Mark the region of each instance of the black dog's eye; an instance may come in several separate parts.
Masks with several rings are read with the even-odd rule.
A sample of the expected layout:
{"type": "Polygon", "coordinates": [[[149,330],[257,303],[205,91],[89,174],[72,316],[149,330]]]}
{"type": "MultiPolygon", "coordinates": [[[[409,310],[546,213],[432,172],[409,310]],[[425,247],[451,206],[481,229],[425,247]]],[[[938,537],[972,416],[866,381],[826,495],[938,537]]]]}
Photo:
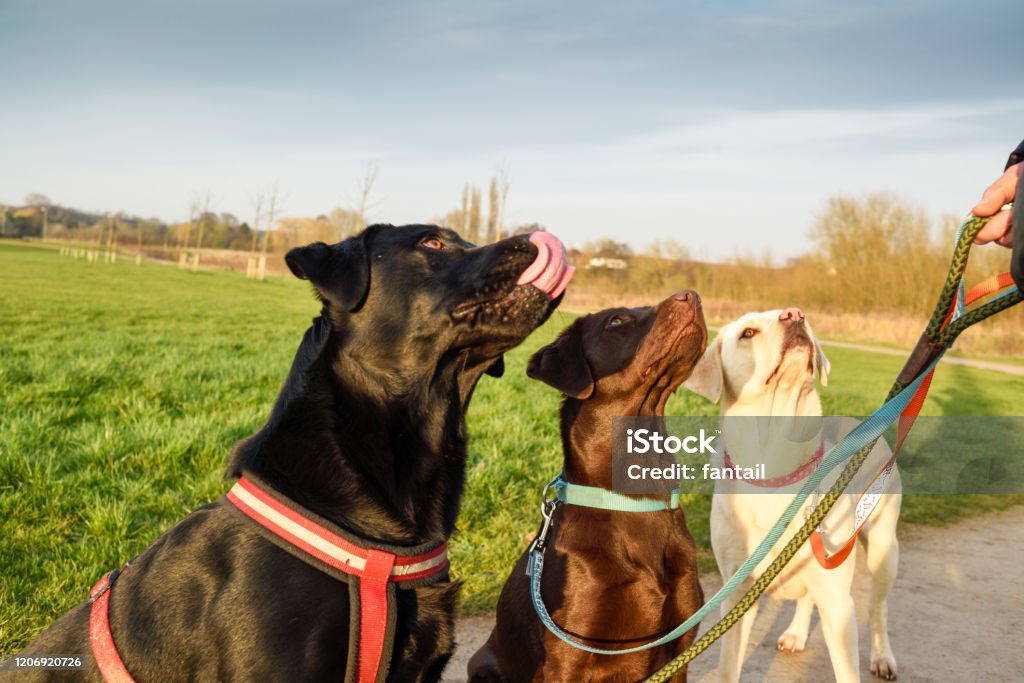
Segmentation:
{"type": "Polygon", "coordinates": [[[420,245],[426,248],[436,250],[441,250],[445,249],[445,245],[439,238],[435,237],[428,237],[421,241],[420,245]]]}
{"type": "Polygon", "coordinates": [[[749,339],[755,336],[758,332],[758,330],[751,328],[747,328],[742,331],[741,338],[744,339],[749,339]]]}
{"type": "Polygon", "coordinates": [[[618,327],[626,323],[627,319],[618,316],[614,316],[610,318],[606,324],[606,328],[618,327]]]}

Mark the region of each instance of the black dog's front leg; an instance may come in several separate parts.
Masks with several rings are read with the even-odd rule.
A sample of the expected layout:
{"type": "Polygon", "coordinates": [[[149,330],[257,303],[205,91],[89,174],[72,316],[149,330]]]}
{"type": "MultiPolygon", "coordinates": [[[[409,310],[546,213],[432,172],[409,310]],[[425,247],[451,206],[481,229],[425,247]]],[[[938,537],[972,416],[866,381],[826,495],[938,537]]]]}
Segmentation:
{"type": "Polygon", "coordinates": [[[397,591],[398,621],[396,632],[394,653],[388,679],[397,682],[431,683],[439,681],[444,670],[455,649],[455,614],[457,597],[461,584],[457,582],[448,582],[437,585],[397,591]]]}

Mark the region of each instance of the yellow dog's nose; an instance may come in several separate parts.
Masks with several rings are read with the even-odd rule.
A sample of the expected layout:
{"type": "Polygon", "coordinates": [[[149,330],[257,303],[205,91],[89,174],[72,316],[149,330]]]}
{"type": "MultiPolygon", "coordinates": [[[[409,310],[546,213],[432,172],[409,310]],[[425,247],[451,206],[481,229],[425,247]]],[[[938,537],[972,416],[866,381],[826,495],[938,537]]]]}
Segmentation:
{"type": "Polygon", "coordinates": [[[801,309],[794,307],[788,307],[782,311],[779,317],[780,321],[793,323],[794,322],[802,322],[805,318],[805,316],[801,309]]]}

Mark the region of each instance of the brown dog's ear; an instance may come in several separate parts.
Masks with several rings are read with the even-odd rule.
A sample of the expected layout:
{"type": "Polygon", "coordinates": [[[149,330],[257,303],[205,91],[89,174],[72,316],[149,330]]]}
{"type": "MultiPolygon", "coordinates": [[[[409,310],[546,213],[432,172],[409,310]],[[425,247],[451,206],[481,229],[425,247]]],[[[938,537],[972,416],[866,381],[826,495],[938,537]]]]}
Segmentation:
{"type": "Polygon", "coordinates": [[[722,337],[720,333],[712,344],[708,345],[704,353],[695,366],[690,375],[681,385],[715,403],[720,400],[723,388],[723,371],[721,355],[722,337]]]}
{"type": "Polygon", "coordinates": [[[295,277],[308,280],[315,286],[321,298],[343,311],[354,312],[363,304],[369,289],[370,279],[370,267],[365,242],[368,230],[333,246],[320,242],[290,250],[285,256],[286,263],[295,277]]]}
{"type": "Polygon", "coordinates": [[[530,358],[527,368],[527,376],[542,381],[569,396],[584,400],[590,398],[594,392],[594,379],[589,365],[584,355],[582,335],[582,326],[578,319],[552,343],[540,349],[530,358]]]}

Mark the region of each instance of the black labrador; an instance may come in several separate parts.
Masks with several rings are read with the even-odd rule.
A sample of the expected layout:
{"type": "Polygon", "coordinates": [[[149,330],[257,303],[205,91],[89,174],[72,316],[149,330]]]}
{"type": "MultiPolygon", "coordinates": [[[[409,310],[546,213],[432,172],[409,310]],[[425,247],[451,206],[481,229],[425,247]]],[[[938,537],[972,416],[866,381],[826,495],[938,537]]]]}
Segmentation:
{"type": "MultiPolygon", "coordinates": [[[[519,236],[476,248],[450,230],[426,225],[376,226],[334,245],[319,243],[292,250],[285,258],[293,274],[312,283],[322,304],[322,313],[307,332],[265,427],[235,446],[226,475],[255,474],[275,491],[366,542],[408,547],[442,543],[452,534],[464,486],[466,455],[465,410],[482,374],[502,375],[504,352],[518,344],[552,314],[572,273],[560,243],[550,235],[519,236]]],[[[353,633],[349,586],[269,542],[221,501],[197,509],[144,550],[120,576],[109,593],[109,628],[125,666],[136,681],[344,681],[353,633]]],[[[388,681],[437,681],[454,647],[454,616],[458,584],[444,576],[442,583],[396,591],[397,618],[393,621],[388,681]]],[[[64,615],[25,648],[24,655],[90,653],[89,604],[83,602],[64,615]]],[[[24,680],[102,680],[90,657],[86,671],[31,673],[24,680]]]]}

